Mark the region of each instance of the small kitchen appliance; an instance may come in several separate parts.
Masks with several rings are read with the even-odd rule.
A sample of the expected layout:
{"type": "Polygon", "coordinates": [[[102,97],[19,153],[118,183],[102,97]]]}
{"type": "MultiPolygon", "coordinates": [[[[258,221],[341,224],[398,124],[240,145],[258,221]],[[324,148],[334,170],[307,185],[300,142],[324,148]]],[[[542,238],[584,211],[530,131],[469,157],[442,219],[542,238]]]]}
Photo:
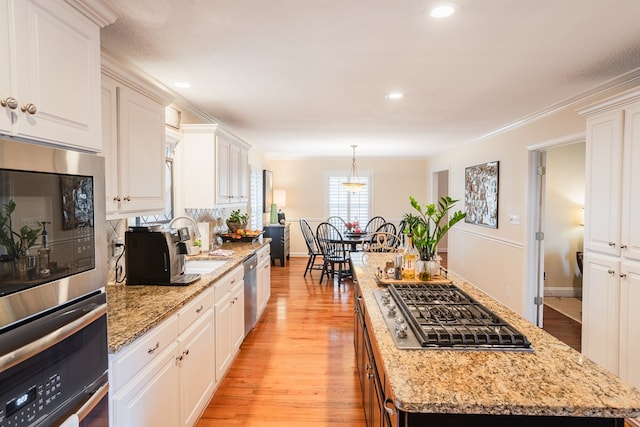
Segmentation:
{"type": "Polygon", "coordinates": [[[200,274],[185,274],[185,256],[188,252],[186,242],[191,238],[187,227],[169,230],[149,227],[131,227],[125,234],[125,258],[127,269],[127,285],[189,285],[200,278],[200,274]]]}

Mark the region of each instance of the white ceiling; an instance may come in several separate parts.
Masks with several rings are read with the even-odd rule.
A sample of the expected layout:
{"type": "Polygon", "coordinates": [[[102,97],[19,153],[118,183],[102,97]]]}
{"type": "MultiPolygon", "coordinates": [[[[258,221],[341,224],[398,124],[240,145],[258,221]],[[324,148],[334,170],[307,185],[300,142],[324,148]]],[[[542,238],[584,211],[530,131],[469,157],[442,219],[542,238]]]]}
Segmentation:
{"type": "Polygon", "coordinates": [[[126,59],[167,86],[178,80],[192,82],[192,88],[172,90],[233,129],[235,133],[273,158],[308,156],[352,156],[350,144],[358,144],[356,156],[426,156],[470,141],[538,112],[551,108],[626,73],[640,71],[640,0],[457,0],[458,12],[450,18],[435,20],[429,16],[430,0],[111,0],[123,17],[101,31],[103,47],[126,59]],[[384,97],[392,89],[406,93],[404,99],[392,101],[384,97]]]}

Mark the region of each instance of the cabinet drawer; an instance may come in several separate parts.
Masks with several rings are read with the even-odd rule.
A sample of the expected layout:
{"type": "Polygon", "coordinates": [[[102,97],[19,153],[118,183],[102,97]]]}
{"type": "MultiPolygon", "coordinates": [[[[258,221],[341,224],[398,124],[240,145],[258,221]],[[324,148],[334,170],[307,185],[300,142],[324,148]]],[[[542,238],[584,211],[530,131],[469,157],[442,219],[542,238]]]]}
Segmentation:
{"type": "Polygon", "coordinates": [[[204,315],[208,309],[213,306],[213,287],[210,287],[184,306],[178,313],[179,329],[179,333],[183,333],[188,327],[200,317],[204,315]]]}
{"type": "Polygon", "coordinates": [[[215,303],[217,303],[224,298],[224,297],[239,282],[243,280],[244,274],[243,266],[239,266],[233,270],[226,275],[219,281],[214,284],[215,303]]]}
{"type": "Polygon", "coordinates": [[[265,245],[257,251],[258,260],[258,264],[259,264],[263,262],[268,261],[270,262],[270,247],[269,245],[265,245]]]}
{"type": "Polygon", "coordinates": [[[110,364],[110,382],[115,391],[119,390],[141,370],[150,363],[172,344],[175,342],[178,336],[178,315],[173,315],[156,327],[135,341],[129,346],[113,357],[110,364]]]}

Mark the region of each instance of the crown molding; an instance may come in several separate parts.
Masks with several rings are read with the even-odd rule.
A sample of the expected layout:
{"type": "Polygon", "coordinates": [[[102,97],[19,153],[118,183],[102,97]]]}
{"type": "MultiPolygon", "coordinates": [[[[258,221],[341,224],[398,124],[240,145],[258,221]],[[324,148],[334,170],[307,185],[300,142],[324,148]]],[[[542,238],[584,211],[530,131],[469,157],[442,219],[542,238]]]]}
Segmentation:
{"type": "Polygon", "coordinates": [[[100,27],[105,27],[115,22],[120,16],[114,7],[106,0],[64,0],[70,5],[90,19],[100,27]]]}

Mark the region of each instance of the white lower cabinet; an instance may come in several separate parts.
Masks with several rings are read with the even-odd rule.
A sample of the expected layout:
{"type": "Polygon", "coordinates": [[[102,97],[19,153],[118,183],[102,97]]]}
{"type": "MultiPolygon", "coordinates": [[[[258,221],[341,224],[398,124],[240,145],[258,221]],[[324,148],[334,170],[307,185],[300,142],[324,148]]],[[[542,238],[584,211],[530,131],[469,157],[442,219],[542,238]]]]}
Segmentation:
{"type": "Polygon", "coordinates": [[[257,292],[258,314],[258,319],[260,318],[264,311],[270,298],[271,291],[270,286],[271,259],[270,254],[270,245],[265,245],[257,251],[258,260],[257,271],[257,292]]]}
{"type": "Polygon", "coordinates": [[[596,362],[636,387],[640,387],[640,366],[636,363],[640,348],[640,310],[640,262],[624,260],[620,263],[619,258],[596,254],[585,253],[584,262],[585,275],[587,279],[583,287],[583,299],[582,352],[596,362]]]}
{"type": "Polygon", "coordinates": [[[194,426],[212,396],[215,389],[215,372],[212,357],[214,353],[214,318],[213,311],[210,307],[203,315],[203,317],[198,320],[184,333],[179,337],[180,383],[180,426],[194,426]]]}
{"type": "Polygon", "coordinates": [[[637,362],[640,351],[640,304],[640,263],[636,262],[626,261],[621,265],[620,294],[620,369],[619,376],[626,381],[640,389],[640,366],[637,362]]]}
{"type": "Polygon", "coordinates": [[[111,427],[130,426],[194,426],[215,391],[214,343],[213,289],[208,289],[176,313],[110,359],[111,402],[110,411],[110,423],[111,427]]]}
{"type": "Polygon", "coordinates": [[[216,381],[221,381],[229,368],[237,353],[244,337],[244,273],[241,265],[214,285],[215,293],[215,351],[216,381]]]}

